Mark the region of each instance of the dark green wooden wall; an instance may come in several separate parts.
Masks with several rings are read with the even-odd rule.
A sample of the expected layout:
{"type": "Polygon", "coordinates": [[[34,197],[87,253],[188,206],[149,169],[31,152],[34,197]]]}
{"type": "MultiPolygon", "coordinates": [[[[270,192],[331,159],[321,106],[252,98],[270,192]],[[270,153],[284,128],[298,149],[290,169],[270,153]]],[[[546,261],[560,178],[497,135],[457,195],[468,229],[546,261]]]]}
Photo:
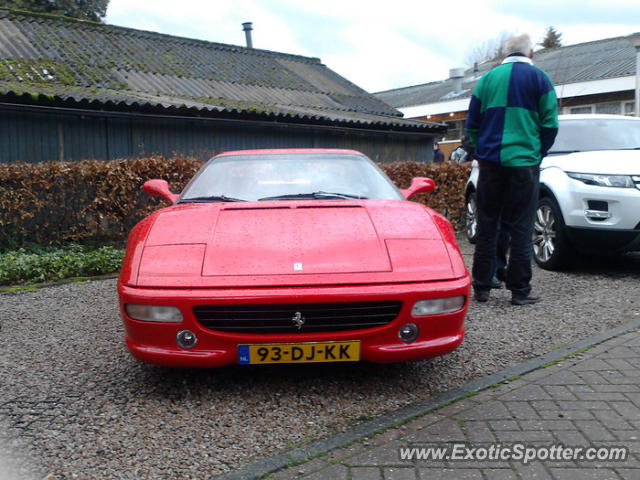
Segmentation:
{"type": "Polygon", "coordinates": [[[59,109],[22,108],[0,105],[0,162],[24,161],[29,163],[53,160],[71,161],[89,159],[110,159],[155,154],[170,156],[175,154],[192,155],[205,160],[217,153],[230,150],[297,147],[347,148],[361,151],[374,160],[381,162],[403,160],[431,161],[433,153],[433,135],[425,133],[386,132],[319,126],[311,126],[264,122],[192,118],[89,111],[80,113],[59,109]]]}

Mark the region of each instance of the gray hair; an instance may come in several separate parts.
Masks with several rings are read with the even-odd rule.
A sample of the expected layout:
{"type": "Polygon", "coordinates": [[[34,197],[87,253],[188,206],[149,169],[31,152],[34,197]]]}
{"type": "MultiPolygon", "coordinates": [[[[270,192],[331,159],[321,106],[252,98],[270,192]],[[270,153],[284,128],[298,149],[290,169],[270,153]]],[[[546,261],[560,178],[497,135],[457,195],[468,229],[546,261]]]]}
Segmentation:
{"type": "Polygon", "coordinates": [[[519,35],[513,35],[506,40],[504,46],[504,54],[509,55],[515,53],[521,53],[527,56],[530,54],[533,48],[532,42],[528,34],[524,33],[519,35]]]}

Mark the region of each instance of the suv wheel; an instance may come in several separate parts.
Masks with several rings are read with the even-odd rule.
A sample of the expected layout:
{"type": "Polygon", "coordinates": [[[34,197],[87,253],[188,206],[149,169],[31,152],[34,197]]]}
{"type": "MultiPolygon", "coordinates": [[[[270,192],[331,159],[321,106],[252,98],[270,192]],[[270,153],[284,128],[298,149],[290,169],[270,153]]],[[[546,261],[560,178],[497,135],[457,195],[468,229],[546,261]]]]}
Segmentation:
{"type": "Polygon", "coordinates": [[[536,214],[533,235],[533,255],[536,262],[541,268],[549,270],[558,270],[566,266],[569,254],[564,222],[559,207],[554,199],[547,197],[543,197],[539,199],[536,214]]]}
{"type": "Polygon", "coordinates": [[[477,236],[477,206],[476,193],[472,192],[466,197],[465,214],[465,231],[468,241],[472,244],[476,242],[477,236]]]}

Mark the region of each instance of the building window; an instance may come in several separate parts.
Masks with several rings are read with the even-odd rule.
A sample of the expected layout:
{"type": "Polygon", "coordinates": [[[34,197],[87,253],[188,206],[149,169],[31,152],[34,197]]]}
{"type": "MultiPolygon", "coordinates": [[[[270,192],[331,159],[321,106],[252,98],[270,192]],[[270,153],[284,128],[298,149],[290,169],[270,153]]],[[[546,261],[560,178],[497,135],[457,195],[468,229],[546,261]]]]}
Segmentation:
{"type": "Polygon", "coordinates": [[[445,122],[448,127],[447,133],[445,139],[448,140],[460,140],[464,132],[465,126],[465,120],[453,120],[445,122]]]}
{"type": "Polygon", "coordinates": [[[596,105],[596,113],[607,114],[621,114],[621,102],[608,102],[606,103],[601,103],[596,105]]]}
{"type": "Polygon", "coordinates": [[[624,115],[633,116],[635,113],[635,102],[626,102],[624,108],[624,115]]]}
{"type": "Polygon", "coordinates": [[[459,138],[460,132],[457,121],[449,121],[445,122],[448,128],[447,129],[446,139],[448,140],[452,139],[459,138]]]}
{"type": "Polygon", "coordinates": [[[588,114],[592,113],[592,106],[583,106],[579,107],[574,107],[570,109],[570,113],[573,114],[588,114]]]}

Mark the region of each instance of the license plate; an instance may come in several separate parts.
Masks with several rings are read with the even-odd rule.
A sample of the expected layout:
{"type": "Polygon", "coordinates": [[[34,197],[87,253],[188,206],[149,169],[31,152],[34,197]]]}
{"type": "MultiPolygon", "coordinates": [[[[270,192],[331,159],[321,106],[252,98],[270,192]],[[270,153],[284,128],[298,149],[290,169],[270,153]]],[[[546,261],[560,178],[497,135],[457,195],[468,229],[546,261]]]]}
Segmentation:
{"type": "Polygon", "coordinates": [[[315,342],[295,344],[255,344],[238,346],[238,358],[239,364],[262,364],[285,363],[307,363],[330,362],[345,362],[360,361],[360,341],[346,341],[344,342],[315,342]]]}

